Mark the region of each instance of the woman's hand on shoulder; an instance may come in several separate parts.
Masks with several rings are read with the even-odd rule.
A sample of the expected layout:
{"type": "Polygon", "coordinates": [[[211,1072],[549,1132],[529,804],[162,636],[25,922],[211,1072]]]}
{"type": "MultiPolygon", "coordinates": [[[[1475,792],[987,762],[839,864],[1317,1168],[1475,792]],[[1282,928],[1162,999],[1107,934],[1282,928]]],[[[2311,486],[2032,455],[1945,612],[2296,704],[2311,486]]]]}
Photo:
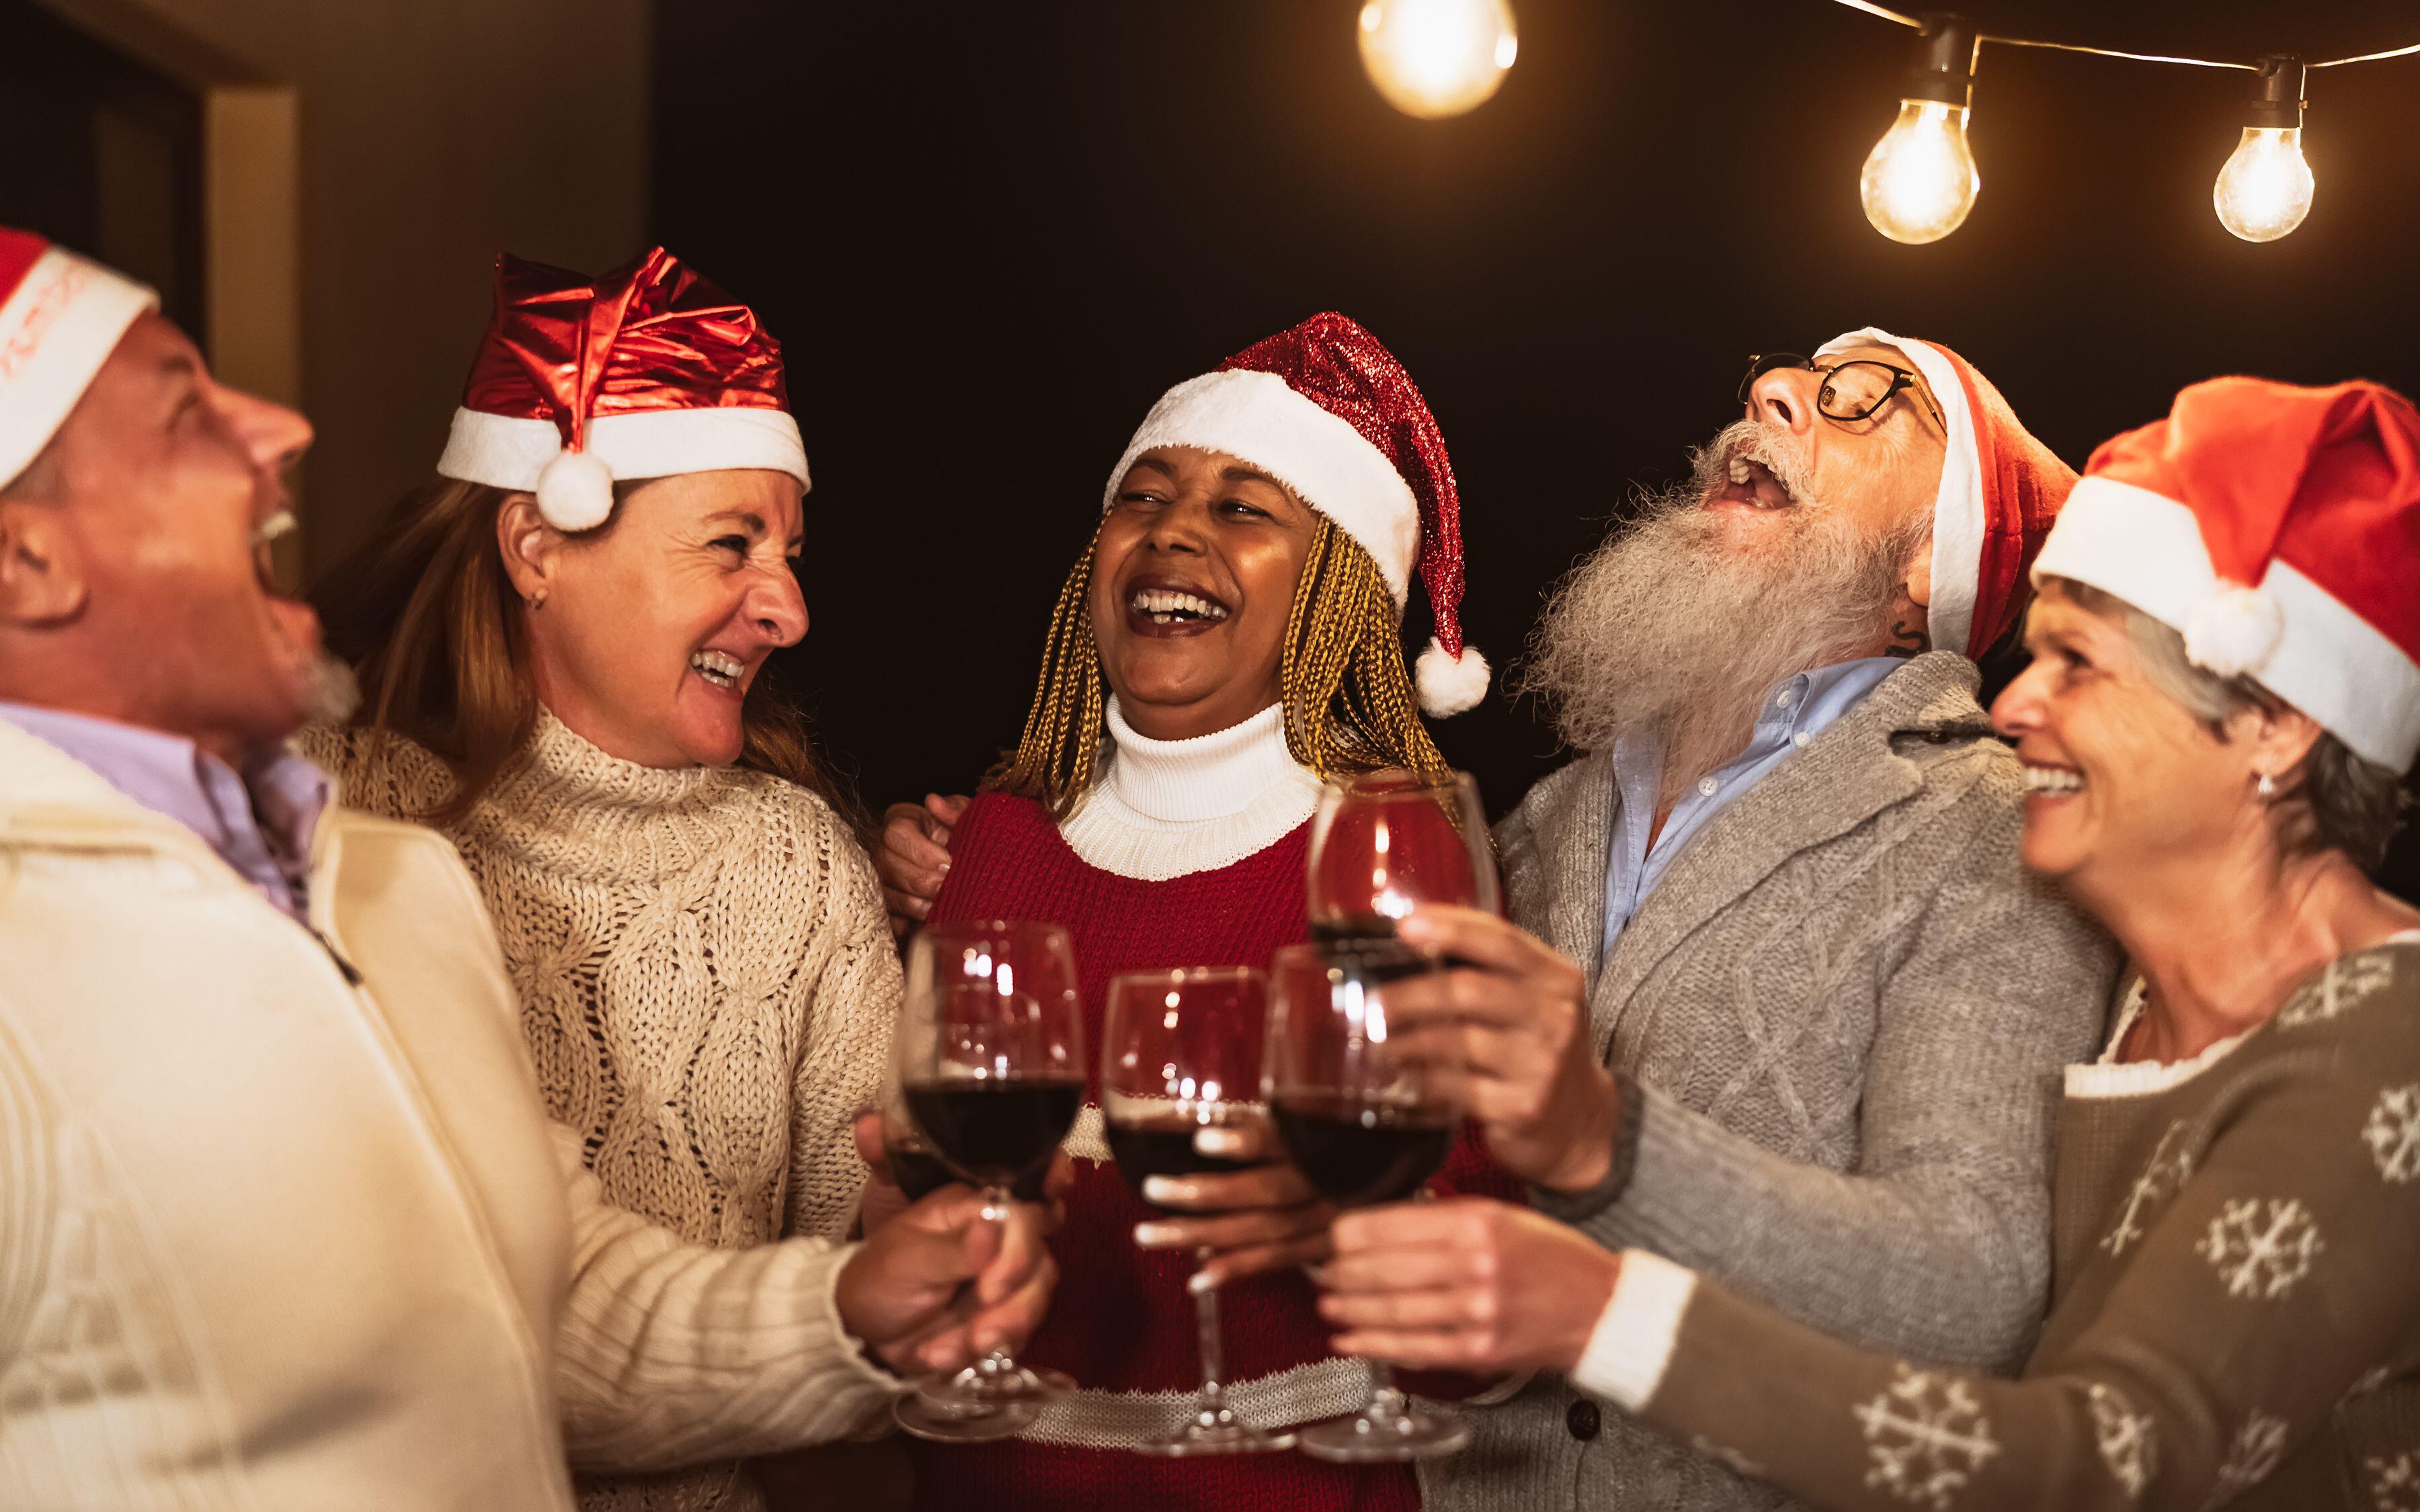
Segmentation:
{"type": "Polygon", "coordinates": [[[949,847],[956,825],[971,802],[968,796],[928,794],[922,804],[899,803],[888,808],[875,857],[893,933],[902,936],[927,918],[951,864],[949,847]]]}

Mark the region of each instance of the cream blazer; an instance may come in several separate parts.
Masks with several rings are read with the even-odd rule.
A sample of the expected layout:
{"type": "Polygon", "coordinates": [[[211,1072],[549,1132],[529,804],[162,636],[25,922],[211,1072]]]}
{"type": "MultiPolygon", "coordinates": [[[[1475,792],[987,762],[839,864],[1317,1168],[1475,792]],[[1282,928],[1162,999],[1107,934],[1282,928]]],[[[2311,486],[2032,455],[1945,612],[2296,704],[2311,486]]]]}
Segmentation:
{"type": "Polygon", "coordinates": [[[430,830],[333,809],[317,834],[308,930],[277,911],[181,825],[136,805],[56,748],[0,723],[0,1504],[12,1508],[569,1508],[566,1456],[584,1469],[657,1469],[830,1439],[863,1427],[896,1386],[840,1327],[831,1287],[850,1250],[808,1239],[735,1251],[702,1250],[601,1201],[573,1137],[547,1121],[527,1064],[513,995],[473,884],[449,843],[430,830]]]}

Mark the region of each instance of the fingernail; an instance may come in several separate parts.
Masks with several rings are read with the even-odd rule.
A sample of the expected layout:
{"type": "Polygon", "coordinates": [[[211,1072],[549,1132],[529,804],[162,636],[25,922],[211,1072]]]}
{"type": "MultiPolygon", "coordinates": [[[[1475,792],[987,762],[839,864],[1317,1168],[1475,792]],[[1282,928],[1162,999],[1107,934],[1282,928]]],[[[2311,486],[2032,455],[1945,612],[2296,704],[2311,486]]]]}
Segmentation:
{"type": "Polygon", "coordinates": [[[1147,1178],[1143,1185],[1143,1196],[1147,1201],[1164,1206],[1184,1203],[1193,1196],[1192,1183],[1176,1179],[1156,1175],[1147,1178]]]}
{"type": "Polygon", "coordinates": [[[1194,1142],[1198,1153],[1218,1156],[1234,1156],[1243,1154],[1248,1148],[1246,1136],[1238,1131],[1212,1126],[1206,1126],[1197,1130],[1194,1142]]]}
{"type": "Polygon", "coordinates": [[[1214,1273],[1203,1269],[1195,1273],[1187,1279],[1187,1288],[1189,1293],[1198,1297],[1216,1289],[1218,1282],[1214,1273]]]}
{"type": "Polygon", "coordinates": [[[1307,1275],[1315,1286],[1323,1288],[1327,1284],[1327,1271],[1324,1265],[1306,1263],[1302,1268],[1307,1275]]]}
{"type": "Polygon", "coordinates": [[[943,861],[939,863],[939,870],[945,874],[950,871],[953,863],[951,859],[945,857],[943,861]]]}
{"type": "Polygon", "coordinates": [[[1172,1246],[1179,1242],[1175,1226],[1168,1224],[1147,1222],[1137,1226],[1134,1231],[1135,1240],[1138,1245],[1148,1248],[1172,1246]]]}

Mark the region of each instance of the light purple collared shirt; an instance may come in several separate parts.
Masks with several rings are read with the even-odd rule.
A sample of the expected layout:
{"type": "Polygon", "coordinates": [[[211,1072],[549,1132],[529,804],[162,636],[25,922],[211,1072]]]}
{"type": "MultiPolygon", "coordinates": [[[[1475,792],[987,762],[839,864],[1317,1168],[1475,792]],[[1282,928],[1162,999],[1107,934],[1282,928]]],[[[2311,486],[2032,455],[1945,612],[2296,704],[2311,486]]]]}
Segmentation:
{"type": "Polygon", "coordinates": [[[181,737],[120,722],[0,701],[0,718],[87,766],[128,798],[191,828],[273,905],[308,928],[307,889],[313,836],[332,796],[330,778],[307,761],[282,748],[255,762],[243,773],[181,737]]]}

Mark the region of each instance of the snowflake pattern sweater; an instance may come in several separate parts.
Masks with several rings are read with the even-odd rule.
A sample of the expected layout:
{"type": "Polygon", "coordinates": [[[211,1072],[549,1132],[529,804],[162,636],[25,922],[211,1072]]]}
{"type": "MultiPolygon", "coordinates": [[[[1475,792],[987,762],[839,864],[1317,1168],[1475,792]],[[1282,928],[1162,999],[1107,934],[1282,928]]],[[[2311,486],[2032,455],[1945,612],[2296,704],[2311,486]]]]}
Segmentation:
{"type": "MultiPolygon", "coordinates": [[[[1574,1381],[1823,1507],[1982,1512],[2036,1508],[2420,1512],[2420,934],[2332,962],[2297,985],[2269,1022],[2179,1064],[2102,1062],[2069,1068],[2055,1185],[2055,1298],[2022,1379],[1999,1380],[1889,1358],[1830,1339],[1653,1257],[1628,1251],[1614,1295],[1574,1381]]],[[[2139,1009],[2139,991],[2110,1042],[2114,1052],[2139,1009]]]]}
{"type": "MultiPolygon", "coordinates": [[[[1195,740],[1160,743],[1137,735],[1110,704],[1112,756],[1094,793],[1063,826],[1032,801],[993,795],[977,798],[953,836],[953,865],[934,918],[1033,918],[1063,923],[1073,934],[1091,1046],[1098,1046],[1107,980],[1123,972],[1192,965],[1265,965],[1278,949],[1306,936],[1304,881],[1308,824],[1320,783],[1289,756],[1276,706],[1233,729],[1195,740]]],[[[1209,1512],[1346,1508],[1408,1512],[1419,1504],[1414,1476],[1403,1466],[1338,1467],[1290,1454],[1162,1460],[1132,1453],[1133,1445],[1179,1427],[1199,1380],[1187,1256],[1138,1249],[1132,1228],[1154,1216],[1116,1173],[1102,1135],[1096,1074],[1068,1147],[1078,1172],[1064,1225],[1051,1242],[1062,1277],[1048,1319],[1020,1357],[1068,1372],[1080,1390],[1050,1407],[1022,1440],[979,1446],[915,1444],[920,1507],[996,1512],[1209,1512]]],[[[1356,1411],[1368,1396],[1367,1370],[1331,1354],[1308,1278],[1289,1272],[1239,1282],[1220,1294],[1231,1401],[1245,1419],[1263,1426],[1293,1425],[1356,1411]]],[[[1445,1189],[1513,1190],[1466,1139],[1436,1184],[1445,1189]]]]}
{"type": "MultiPolygon", "coordinates": [[[[691,1242],[736,1250],[793,1234],[840,1240],[853,1224],[864,1173],[848,1128],[854,1110],[876,1096],[900,991],[900,974],[870,859],[820,797],[766,774],[735,768],[654,769],[612,757],[542,710],[527,757],[446,832],[477,881],[522,1005],[522,1024],[549,1114],[582,1136],[583,1157],[611,1203],[658,1222],[691,1242]]],[[[452,793],[452,773],[432,752],[401,738],[374,743],[361,731],[313,729],[299,744],[339,779],[347,803],[395,818],[416,818],[452,793]]],[[[742,1512],[762,1504],[752,1478],[728,1461],[662,1473],[582,1475],[577,1485],[583,1512],[742,1512]]]]}

